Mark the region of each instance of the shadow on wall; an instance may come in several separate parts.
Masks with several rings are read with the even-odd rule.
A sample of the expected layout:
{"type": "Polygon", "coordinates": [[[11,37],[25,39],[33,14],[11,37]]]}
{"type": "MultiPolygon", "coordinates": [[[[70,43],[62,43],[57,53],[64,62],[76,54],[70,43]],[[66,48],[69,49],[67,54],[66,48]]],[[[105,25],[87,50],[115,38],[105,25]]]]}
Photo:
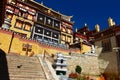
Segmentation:
{"type": "Polygon", "coordinates": [[[0,80],[10,80],[9,77],[8,68],[7,64],[6,53],[2,50],[0,48],[0,80]]]}

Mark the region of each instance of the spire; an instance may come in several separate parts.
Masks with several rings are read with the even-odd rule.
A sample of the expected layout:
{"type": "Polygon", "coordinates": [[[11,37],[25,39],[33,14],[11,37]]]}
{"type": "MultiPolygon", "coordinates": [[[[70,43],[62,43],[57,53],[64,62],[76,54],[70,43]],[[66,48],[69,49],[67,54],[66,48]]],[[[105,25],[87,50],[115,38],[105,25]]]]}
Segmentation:
{"type": "Polygon", "coordinates": [[[99,24],[97,24],[95,25],[95,29],[98,33],[100,31],[100,27],[99,24]]]}
{"type": "Polygon", "coordinates": [[[111,17],[108,18],[108,23],[109,27],[111,27],[115,25],[115,23],[111,17]]]}

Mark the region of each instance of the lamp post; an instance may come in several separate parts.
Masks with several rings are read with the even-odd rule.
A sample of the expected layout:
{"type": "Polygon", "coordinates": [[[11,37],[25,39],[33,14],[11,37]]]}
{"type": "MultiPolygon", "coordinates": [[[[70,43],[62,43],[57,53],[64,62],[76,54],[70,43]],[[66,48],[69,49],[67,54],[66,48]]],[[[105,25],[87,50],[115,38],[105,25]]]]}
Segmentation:
{"type": "Polygon", "coordinates": [[[115,47],[112,49],[116,51],[117,58],[117,62],[118,72],[118,76],[120,76],[120,47],[115,47]]]}
{"type": "Polygon", "coordinates": [[[8,53],[10,53],[10,51],[12,44],[14,36],[14,32],[12,32],[12,35],[11,40],[9,46],[8,53]]]}

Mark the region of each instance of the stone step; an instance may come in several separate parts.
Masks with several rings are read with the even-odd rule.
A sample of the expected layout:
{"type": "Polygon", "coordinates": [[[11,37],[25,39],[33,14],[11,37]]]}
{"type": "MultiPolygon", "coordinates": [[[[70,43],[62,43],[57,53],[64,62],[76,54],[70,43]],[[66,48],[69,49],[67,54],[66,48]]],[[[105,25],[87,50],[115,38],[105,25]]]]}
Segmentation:
{"type": "Polygon", "coordinates": [[[28,61],[33,62],[39,61],[37,59],[33,59],[31,58],[27,59],[18,57],[19,58],[13,58],[15,57],[11,58],[7,58],[7,60],[12,61],[16,60],[21,61],[21,60],[24,61],[30,60],[28,61]]]}
{"type": "Polygon", "coordinates": [[[21,56],[11,56],[13,57],[9,56],[6,56],[7,59],[21,59],[19,58],[26,60],[26,59],[37,60],[33,58],[35,57],[33,57],[21,56]]]}
{"type": "Polygon", "coordinates": [[[40,62],[36,61],[24,60],[20,59],[22,60],[13,59],[15,60],[7,60],[8,62],[12,63],[16,62],[21,63],[29,62],[27,63],[38,63],[40,62]]]}
{"type": "MultiPolygon", "coordinates": [[[[7,60],[7,65],[4,65],[8,67],[8,69],[10,80],[47,80],[46,77],[45,73],[44,72],[43,68],[37,57],[32,57],[22,56],[10,54],[6,56],[7,60]]],[[[7,80],[5,79],[1,79],[0,77],[0,80],[7,80]]],[[[2,66],[1,69],[3,68],[4,69],[2,66]]]]}
{"type": "Polygon", "coordinates": [[[35,67],[37,66],[27,66],[29,67],[22,65],[24,66],[19,65],[15,65],[13,66],[8,66],[10,70],[11,69],[28,69],[35,70],[39,69],[42,70],[42,67],[40,66],[35,67]]]}
{"type": "Polygon", "coordinates": [[[22,72],[27,73],[41,73],[39,72],[44,73],[43,71],[39,71],[35,70],[37,71],[30,70],[32,71],[28,70],[12,70],[14,71],[10,70],[9,69],[9,73],[17,73],[21,72],[22,74],[22,72]]]}
{"type": "Polygon", "coordinates": [[[13,75],[11,74],[16,75],[25,75],[23,74],[28,75],[44,75],[44,73],[40,73],[30,72],[16,72],[12,73],[14,72],[9,72],[10,75],[13,75]]]}
{"type": "Polygon", "coordinates": [[[26,60],[33,61],[38,61],[38,59],[34,57],[17,57],[11,56],[7,56],[7,60],[21,60],[22,58],[22,61],[28,61],[26,60]]]}
{"type": "Polygon", "coordinates": [[[34,77],[37,76],[35,77],[44,76],[42,77],[46,76],[42,73],[28,73],[20,72],[22,73],[18,72],[20,73],[9,73],[9,76],[14,76],[12,75],[17,76],[25,76],[25,77],[29,76],[33,77],[32,76],[34,77]]]}
{"type": "Polygon", "coordinates": [[[38,73],[40,74],[36,73],[18,73],[20,74],[14,73],[9,73],[10,77],[11,75],[18,76],[18,75],[25,76],[39,76],[37,77],[42,76],[44,77],[45,76],[44,73],[38,73]]]}
{"type": "Polygon", "coordinates": [[[21,68],[35,68],[33,67],[37,68],[41,68],[40,64],[9,64],[6,66],[11,67],[16,67],[14,68],[21,66],[21,68]]]}
{"type": "Polygon", "coordinates": [[[35,75],[37,74],[32,75],[24,74],[20,75],[22,74],[18,74],[16,75],[12,74],[8,76],[11,77],[16,77],[21,78],[19,77],[24,78],[38,78],[43,77],[44,79],[44,75],[35,75]]]}
{"type": "Polygon", "coordinates": [[[30,66],[30,64],[28,67],[23,65],[15,65],[11,66],[7,66],[10,68],[23,69],[42,69],[42,67],[40,66],[36,66],[38,67],[34,66],[30,66]]]}
{"type": "Polygon", "coordinates": [[[16,66],[17,67],[9,67],[8,70],[28,70],[33,71],[31,70],[36,71],[37,70],[38,71],[42,71],[44,70],[40,67],[20,67],[20,68],[16,66]]]}
{"type": "Polygon", "coordinates": [[[13,77],[9,80],[48,80],[45,78],[15,78],[13,77]]]}

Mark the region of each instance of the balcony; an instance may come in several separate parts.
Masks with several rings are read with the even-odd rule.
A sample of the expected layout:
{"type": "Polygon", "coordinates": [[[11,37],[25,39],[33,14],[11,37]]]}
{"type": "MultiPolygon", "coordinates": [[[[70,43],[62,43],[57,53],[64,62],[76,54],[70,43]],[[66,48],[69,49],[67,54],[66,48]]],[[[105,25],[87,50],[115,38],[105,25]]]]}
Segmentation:
{"type": "Polygon", "coordinates": [[[52,46],[58,47],[61,48],[68,49],[68,47],[66,45],[54,42],[49,40],[42,39],[38,39],[37,38],[38,42],[52,46]]]}

